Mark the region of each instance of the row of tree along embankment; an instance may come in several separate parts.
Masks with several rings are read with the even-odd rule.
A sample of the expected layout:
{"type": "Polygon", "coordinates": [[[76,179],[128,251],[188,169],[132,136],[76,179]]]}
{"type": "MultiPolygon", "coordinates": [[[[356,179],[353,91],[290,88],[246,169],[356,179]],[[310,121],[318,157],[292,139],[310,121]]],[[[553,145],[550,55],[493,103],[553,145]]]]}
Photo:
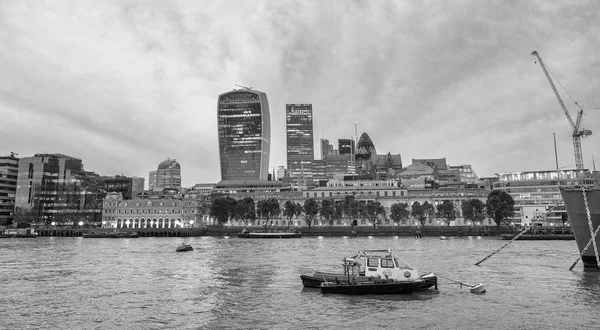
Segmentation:
{"type": "MultiPolygon", "coordinates": [[[[326,226],[313,226],[311,227],[300,227],[296,228],[290,227],[290,230],[294,229],[300,231],[305,237],[318,236],[344,236],[355,237],[378,236],[416,236],[418,230],[414,227],[399,226],[379,226],[375,227],[371,226],[350,227],[326,226]]],[[[509,233],[518,232],[506,227],[500,227],[492,226],[488,227],[482,226],[429,226],[420,229],[421,236],[499,236],[504,233],[509,233]]],[[[205,230],[205,236],[235,236],[242,231],[243,227],[208,226],[205,230]]],[[[287,228],[281,228],[277,231],[287,231],[287,228]]],[[[262,230],[261,226],[256,228],[256,230],[262,230]]],[[[270,232],[276,232],[272,227],[270,232]]],[[[250,227],[250,232],[254,229],[250,227]]]]}

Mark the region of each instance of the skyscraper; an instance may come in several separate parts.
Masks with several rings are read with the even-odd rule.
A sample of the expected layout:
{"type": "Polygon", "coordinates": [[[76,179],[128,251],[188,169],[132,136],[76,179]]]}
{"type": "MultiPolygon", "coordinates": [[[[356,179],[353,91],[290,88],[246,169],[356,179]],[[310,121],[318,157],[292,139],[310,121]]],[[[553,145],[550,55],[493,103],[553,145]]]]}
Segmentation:
{"type": "Polygon", "coordinates": [[[268,176],[270,151],[270,113],[266,93],[249,89],[241,89],[219,94],[217,112],[221,176],[221,180],[253,179],[267,180],[268,176]]]}
{"type": "Polygon", "coordinates": [[[286,124],[287,158],[287,165],[289,176],[301,179],[306,180],[306,184],[311,184],[312,178],[312,167],[314,158],[313,129],[312,104],[286,104],[286,124]]]}
{"type": "Polygon", "coordinates": [[[174,159],[167,158],[167,159],[159,164],[157,169],[156,178],[156,182],[154,188],[160,190],[166,188],[181,188],[181,171],[180,164],[174,159]]]}

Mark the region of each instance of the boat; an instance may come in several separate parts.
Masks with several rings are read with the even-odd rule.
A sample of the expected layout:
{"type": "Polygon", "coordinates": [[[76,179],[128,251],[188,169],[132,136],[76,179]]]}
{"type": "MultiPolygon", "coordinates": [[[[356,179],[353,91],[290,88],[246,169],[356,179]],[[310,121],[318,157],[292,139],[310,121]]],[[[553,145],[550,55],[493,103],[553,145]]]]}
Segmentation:
{"type": "Polygon", "coordinates": [[[0,238],[36,238],[38,237],[38,233],[32,228],[19,228],[17,229],[6,229],[1,233],[0,234],[0,238]]]}
{"type": "Polygon", "coordinates": [[[581,256],[581,260],[584,264],[584,268],[600,268],[598,264],[597,259],[600,253],[600,239],[598,233],[598,228],[600,225],[600,188],[596,187],[569,187],[560,189],[561,194],[564,202],[567,214],[576,243],[581,256]],[[595,240],[591,240],[593,233],[595,236],[595,240]]]}
{"type": "Polygon", "coordinates": [[[82,236],[84,238],[137,238],[139,237],[139,233],[137,232],[119,231],[111,231],[107,232],[97,232],[83,233],[82,236]]]}
{"type": "Polygon", "coordinates": [[[410,293],[425,290],[434,286],[437,290],[437,277],[432,273],[428,273],[421,276],[416,269],[403,260],[389,249],[366,249],[358,252],[356,256],[343,259],[344,272],[340,274],[325,272],[317,272],[300,275],[304,286],[315,287],[319,281],[318,286],[323,294],[332,293],[356,295],[371,294],[393,294],[410,293]]]}
{"type": "Polygon", "coordinates": [[[297,231],[289,232],[270,232],[252,231],[248,231],[244,230],[240,233],[238,233],[238,238],[302,238],[302,233],[297,231]]]}
{"type": "Polygon", "coordinates": [[[511,240],[517,236],[517,240],[573,240],[574,236],[570,227],[560,226],[549,226],[533,225],[523,234],[514,233],[510,233],[502,234],[501,237],[504,240],[511,240]]]}
{"type": "Polygon", "coordinates": [[[193,251],[193,247],[190,245],[183,243],[181,245],[176,248],[176,252],[180,252],[193,251]]]}
{"type": "Polygon", "coordinates": [[[486,291],[485,287],[482,283],[478,283],[478,284],[473,285],[469,287],[471,293],[485,293],[486,291]]]}

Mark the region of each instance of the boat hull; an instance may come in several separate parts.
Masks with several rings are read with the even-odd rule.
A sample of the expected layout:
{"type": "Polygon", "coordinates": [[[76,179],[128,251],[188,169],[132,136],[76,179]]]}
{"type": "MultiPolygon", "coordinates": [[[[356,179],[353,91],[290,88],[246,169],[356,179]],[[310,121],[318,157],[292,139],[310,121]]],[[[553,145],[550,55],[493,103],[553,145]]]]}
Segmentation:
{"type": "Polygon", "coordinates": [[[320,287],[322,294],[339,294],[356,295],[379,294],[408,294],[416,291],[420,291],[425,281],[421,280],[402,282],[404,281],[387,282],[383,280],[380,282],[371,281],[367,282],[357,282],[354,284],[344,282],[340,283],[330,282],[324,282],[320,287]]]}
{"type": "MultiPolygon", "coordinates": [[[[585,205],[583,192],[581,188],[565,188],[561,190],[568,217],[578,249],[579,253],[581,253],[590,240],[592,234],[589,227],[588,220],[587,210],[585,205]]],[[[597,188],[593,189],[589,188],[585,190],[591,220],[594,231],[600,224],[600,189],[597,188]]],[[[585,268],[598,268],[593,244],[591,244],[581,258],[585,268]]],[[[595,241],[600,250],[600,235],[597,235],[595,241]]]]}
{"type": "MultiPolygon", "coordinates": [[[[317,288],[321,287],[321,284],[327,282],[347,282],[347,275],[339,273],[317,272],[311,274],[304,274],[300,276],[304,287],[312,287],[317,288]]],[[[418,289],[419,291],[428,289],[434,286],[437,288],[437,276],[430,273],[421,277],[423,281],[421,285],[418,289]]],[[[371,278],[364,276],[359,276],[354,279],[358,283],[367,283],[371,282],[371,278]]]]}
{"type": "MultiPolygon", "coordinates": [[[[304,274],[300,276],[304,287],[312,287],[319,288],[322,283],[326,282],[347,281],[347,275],[342,273],[316,272],[312,274],[304,274]]],[[[363,276],[356,277],[356,281],[360,282],[369,281],[370,278],[363,276]]]]}
{"type": "Polygon", "coordinates": [[[275,238],[279,239],[284,238],[301,238],[303,234],[299,233],[239,233],[238,236],[240,238],[275,238]]]}

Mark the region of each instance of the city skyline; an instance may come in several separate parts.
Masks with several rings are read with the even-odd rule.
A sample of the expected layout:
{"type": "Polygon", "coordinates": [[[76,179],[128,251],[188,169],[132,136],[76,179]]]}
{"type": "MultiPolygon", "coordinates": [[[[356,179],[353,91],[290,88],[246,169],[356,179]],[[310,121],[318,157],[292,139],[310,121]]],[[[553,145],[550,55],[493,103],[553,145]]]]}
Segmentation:
{"type": "Polygon", "coordinates": [[[32,1],[11,1],[0,4],[4,19],[0,23],[4,51],[1,66],[4,78],[0,83],[0,154],[19,153],[18,157],[30,157],[37,153],[62,153],[82,160],[86,169],[105,175],[145,176],[167,157],[177,159],[183,169],[182,186],[220,181],[216,104],[217,96],[241,83],[266,93],[269,98],[271,134],[269,173],[286,162],[286,104],[312,104],[315,159],[319,159],[321,136],[331,141],[355,136],[354,123],[370,136],[380,153],[402,154],[403,159],[446,157],[450,165],[470,164],[481,178],[499,172],[549,170],[556,168],[552,133],[556,133],[559,167],[575,168],[570,126],[540,67],[530,53],[535,49],[568,92],[559,90],[573,117],[577,114],[569,93],[586,110],[585,125],[595,134],[581,140],[585,167],[592,170],[592,156],[600,157],[600,96],[595,91],[600,62],[597,57],[600,23],[594,18],[600,7],[597,2],[555,3],[540,1],[489,4],[472,1],[456,5],[444,2],[262,2],[235,3],[229,2],[191,3],[172,1],[142,3],[75,1],[41,3],[32,1]]]}

